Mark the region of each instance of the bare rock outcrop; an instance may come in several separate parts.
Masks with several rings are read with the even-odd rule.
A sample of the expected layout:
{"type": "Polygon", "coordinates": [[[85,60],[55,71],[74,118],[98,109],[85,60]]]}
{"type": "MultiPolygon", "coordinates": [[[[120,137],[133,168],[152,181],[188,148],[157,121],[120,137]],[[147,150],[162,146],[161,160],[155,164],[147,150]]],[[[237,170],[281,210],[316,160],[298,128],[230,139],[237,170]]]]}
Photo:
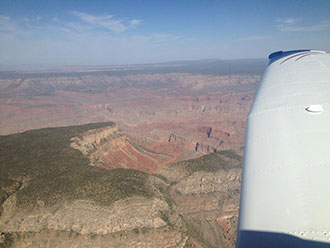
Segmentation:
{"type": "MultiPolygon", "coordinates": [[[[72,142],[71,142],[70,146],[75,149],[79,150],[86,156],[88,156],[96,151],[99,146],[110,140],[114,140],[117,141],[117,147],[120,140],[116,139],[119,135],[118,125],[114,124],[111,126],[109,126],[96,129],[90,130],[86,132],[79,137],[70,138],[72,142]]],[[[91,161],[92,165],[95,161],[91,161]]]]}
{"type": "MultiPolygon", "coordinates": [[[[29,212],[23,211],[7,211],[0,217],[0,229],[4,232],[39,232],[46,229],[47,230],[73,232],[80,234],[102,234],[102,235],[132,230],[136,228],[152,228],[156,229],[167,225],[165,221],[160,218],[159,212],[167,211],[169,207],[166,202],[156,198],[153,199],[141,198],[136,197],[117,201],[110,207],[100,206],[94,202],[81,200],[59,204],[50,208],[42,208],[42,210],[29,212]]],[[[6,208],[10,204],[5,204],[6,208]]]]}
{"type": "Polygon", "coordinates": [[[10,240],[7,247],[55,247],[59,248],[74,247],[84,247],[88,248],[103,247],[183,247],[188,237],[184,234],[171,228],[162,218],[160,213],[168,211],[169,207],[166,202],[156,198],[152,199],[136,197],[115,202],[112,206],[108,207],[100,206],[90,201],[80,200],[57,205],[50,208],[44,208],[40,211],[30,212],[21,211],[8,213],[0,218],[0,228],[3,238],[3,242],[10,240]]]}
{"type": "Polygon", "coordinates": [[[241,169],[237,168],[233,168],[228,170],[229,171],[222,170],[215,172],[197,172],[177,183],[173,188],[175,190],[183,194],[193,194],[191,193],[205,194],[213,192],[222,192],[227,191],[229,187],[234,188],[240,188],[241,169]]]}
{"type": "Polygon", "coordinates": [[[153,172],[166,163],[171,158],[166,154],[158,153],[148,150],[141,146],[131,142],[127,135],[126,135],[117,128],[119,127],[115,124],[111,126],[90,130],[76,137],[71,138],[71,147],[80,151],[89,158],[91,165],[107,169],[120,168],[127,168],[144,171],[149,173],[153,172]]]}
{"type": "Polygon", "coordinates": [[[170,164],[160,168],[154,175],[135,170],[119,168],[111,170],[100,169],[96,156],[105,160],[107,151],[114,155],[116,151],[124,151],[127,147],[128,138],[112,123],[94,123],[88,125],[37,130],[6,136],[0,136],[0,178],[1,188],[0,243],[2,247],[47,247],[87,247],[190,247],[203,248],[234,247],[236,236],[242,159],[240,151],[222,151],[206,155],[196,159],[192,159],[170,164]],[[95,166],[90,166],[92,160],[95,166]]]}
{"type": "Polygon", "coordinates": [[[159,170],[158,174],[166,178],[171,186],[170,187],[171,196],[175,203],[174,208],[176,212],[185,220],[192,230],[198,230],[199,236],[199,240],[203,240],[202,244],[206,247],[225,247],[232,248],[236,246],[236,241],[238,218],[242,158],[233,151],[210,154],[197,159],[184,161],[166,166],[159,170]]]}

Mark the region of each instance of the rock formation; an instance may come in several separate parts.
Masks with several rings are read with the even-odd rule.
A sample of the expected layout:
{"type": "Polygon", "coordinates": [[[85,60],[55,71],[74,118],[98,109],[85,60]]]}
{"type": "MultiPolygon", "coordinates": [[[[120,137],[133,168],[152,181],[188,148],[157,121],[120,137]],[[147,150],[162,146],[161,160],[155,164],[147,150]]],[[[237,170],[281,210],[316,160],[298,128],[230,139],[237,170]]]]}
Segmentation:
{"type": "Polygon", "coordinates": [[[170,164],[161,168],[153,175],[130,169],[118,169],[106,170],[98,168],[94,155],[104,145],[109,143],[115,146],[117,137],[120,132],[114,123],[100,123],[80,126],[35,130],[6,136],[0,136],[0,176],[1,188],[0,243],[1,247],[134,247],[234,247],[236,234],[242,158],[238,154],[242,151],[224,151],[206,155],[200,158],[170,164]]]}
{"type": "Polygon", "coordinates": [[[77,137],[71,138],[71,142],[70,146],[75,149],[79,150],[90,159],[90,163],[91,165],[107,169],[120,168],[126,168],[139,170],[151,173],[164,165],[171,160],[171,156],[164,153],[156,153],[146,149],[141,146],[132,143],[125,134],[118,130],[118,127],[115,123],[113,126],[90,130],[82,134],[77,137]]]}
{"type": "Polygon", "coordinates": [[[134,144],[159,153],[165,152],[173,158],[170,162],[197,157],[216,151],[235,148],[243,146],[245,123],[246,118],[260,79],[260,74],[252,73],[240,73],[229,75],[196,74],[179,72],[173,73],[137,73],[129,71],[121,75],[108,73],[36,74],[15,74],[9,77],[0,78],[0,134],[8,134],[37,128],[75,125],[96,122],[112,121],[116,122],[134,144]],[[195,149],[196,142],[200,144],[199,149],[195,149]]]}

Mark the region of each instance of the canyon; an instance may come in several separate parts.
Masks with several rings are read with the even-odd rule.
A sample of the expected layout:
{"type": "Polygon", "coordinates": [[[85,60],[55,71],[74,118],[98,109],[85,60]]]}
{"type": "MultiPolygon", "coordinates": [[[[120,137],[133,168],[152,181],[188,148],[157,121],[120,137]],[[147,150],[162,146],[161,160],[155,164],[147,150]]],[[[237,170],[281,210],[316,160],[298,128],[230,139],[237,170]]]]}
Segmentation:
{"type": "Polygon", "coordinates": [[[71,68],[53,72],[12,72],[0,73],[0,194],[0,247],[197,247],[235,247],[238,217],[241,172],[246,118],[256,93],[264,64],[259,61],[234,61],[230,66],[223,62],[211,62],[207,66],[200,64],[167,66],[99,68],[71,68]]]}
{"type": "Polygon", "coordinates": [[[172,158],[164,160],[172,162],[192,158],[220,150],[242,147],[244,143],[245,120],[254,97],[260,78],[260,74],[254,70],[239,72],[232,74],[224,73],[216,74],[179,72],[175,71],[157,72],[149,72],[143,71],[105,72],[47,73],[16,73],[0,77],[0,134],[4,135],[38,128],[74,125],[97,122],[113,121],[135,144],[157,153],[166,154],[172,158]]]}
{"type": "Polygon", "coordinates": [[[96,151],[104,144],[108,142],[112,145],[117,126],[113,123],[97,123],[89,125],[42,129],[4,136],[0,136],[0,151],[2,155],[0,159],[0,228],[1,232],[0,243],[1,247],[203,247],[234,247],[236,239],[242,156],[242,150],[221,151],[206,155],[199,158],[167,164],[151,174],[136,170],[119,168],[108,170],[98,167],[90,151],[96,151]],[[110,131],[113,138],[100,141],[100,137],[108,136],[110,131]],[[81,137],[80,145],[84,145],[84,149],[77,145],[77,137],[81,137]],[[89,135],[87,143],[85,135],[89,135]]]}

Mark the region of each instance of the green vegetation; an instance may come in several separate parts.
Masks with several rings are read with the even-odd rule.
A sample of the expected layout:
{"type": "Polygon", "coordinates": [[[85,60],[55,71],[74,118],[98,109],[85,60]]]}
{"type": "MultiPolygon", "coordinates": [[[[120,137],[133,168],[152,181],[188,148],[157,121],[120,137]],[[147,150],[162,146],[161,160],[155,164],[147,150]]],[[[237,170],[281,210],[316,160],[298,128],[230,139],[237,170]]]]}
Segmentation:
{"type": "MultiPolygon", "coordinates": [[[[107,206],[118,200],[133,196],[152,197],[159,197],[166,201],[170,209],[165,211],[160,211],[159,216],[167,223],[169,228],[177,230],[189,237],[184,247],[195,247],[195,243],[202,247],[214,247],[193,222],[193,219],[188,218],[176,212],[175,207],[177,203],[171,192],[171,187],[176,183],[165,175],[156,174],[152,183],[153,176],[139,171],[127,169],[118,169],[108,170],[90,166],[89,161],[81,152],[70,147],[70,139],[76,137],[89,130],[115,125],[109,122],[57,128],[50,128],[28,131],[23,133],[4,136],[0,136],[0,216],[3,210],[1,204],[11,195],[16,193],[16,203],[18,208],[26,210],[35,210],[40,209],[44,206],[51,206],[69,200],[82,199],[91,200],[100,205],[107,206]]],[[[170,173],[183,173],[186,177],[196,172],[215,172],[219,170],[228,170],[242,165],[242,158],[234,151],[221,151],[196,158],[168,165],[170,173]]],[[[8,247],[22,233],[14,233],[10,234],[0,232],[4,243],[0,243],[0,248],[8,247]]],[[[149,232],[151,228],[143,227],[132,229],[134,233],[140,235],[149,232]]],[[[69,234],[69,238],[77,238],[78,234],[72,230],[69,234]]],[[[96,239],[97,235],[91,235],[90,239],[96,239]]],[[[28,232],[23,235],[36,235],[28,232]]],[[[60,235],[62,231],[58,231],[56,235],[60,235]]]]}
{"type": "Polygon", "coordinates": [[[19,187],[15,188],[17,192],[17,203],[18,207],[31,209],[37,208],[40,203],[50,206],[64,200],[83,199],[90,199],[102,205],[111,205],[114,201],[135,195],[147,197],[154,195],[146,185],[147,174],[139,171],[124,169],[106,170],[99,168],[89,166],[89,161],[80,151],[70,148],[70,139],[88,130],[113,125],[110,121],[107,123],[100,123],[78,126],[55,128],[50,128],[28,131],[23,133],[4,136],[0,136],[0,180],[1,191],[0,193],[2,201],[9,194],[3,190],[12,187],[18,183],[19,187]]]}
{"type": "Polygon", "coordinates": [[[222,155],[230,159],[235,160],[241,163],[243,162],[243,158],[234,151],[232,150],[225,150],[220,152],[218,152],[222,155]]]}
{"type": "Polygon", "coordinates": [[[11,247],[13,243],[13,239],[11,234],[7,233],[4,233],[0,232],[0,248],[7,248],[11,247]]]}
{"type": "MultiPolygon", "coordinates": [[[[192,224],[185,220],[185,219],[181,214],[180,216],[183,222],[186,229],[186,231],[185,232],[188,237],[192,238],[197,241],[200,246],[201,244],[201,247],[205,247],[212,248],[213,246],[207,240],[206,241],[204,237],[192,224]]],[[[191,247],[191,243],[190,242],[187,242],[187,247],[189,243],[191,247]]]]}
{"type": "MultiPolygon", "coordinates": [[[[62,200],[85,199],[90,199],[102,205],[111,205],[114,201],[135,195],[149,197],[154,195],[151,188],[146,185],[148,174],[139,171],[123,169],[106,170],[89,166],[89,161],[81,152],[70,147],[70,139],[80,135],[84,132],[93,129],[114,125],[112,122],[67,127],[49,128],[29,131],[22,133],[4,136],[0,136],[0,206],[10,194],[17,192],[17,205],[21,207],[32,209],[41,204],[50,206],[62,200]]],[[[222,151],[192,159],[173,164],[173,166],[183,166],[190,173],[199,171],[210,172],[215,172],[221,169],[228,169],[241,164],[242,158],[233,151],[222,151]]],[[[159,188],[171,207],[172,202],[165,189],[159,188]]],[[[161,180],[168,181],[165,177],[159,176],[161,180]]]]}
{"type": "Polygon", "coordinates": [[[191,173],[200,171],[207,172],[215,172],[222,169],[226,170],[232,168],[236,166],[240,166],[242,162],[242,157],[238,155],[233,151],[232,150],[229,150],[225,151],[221,151],[214,153],[209,154],[195,159],[192,159],[180,162],[177,163],[178,166],[183,166],[191,173]]]}

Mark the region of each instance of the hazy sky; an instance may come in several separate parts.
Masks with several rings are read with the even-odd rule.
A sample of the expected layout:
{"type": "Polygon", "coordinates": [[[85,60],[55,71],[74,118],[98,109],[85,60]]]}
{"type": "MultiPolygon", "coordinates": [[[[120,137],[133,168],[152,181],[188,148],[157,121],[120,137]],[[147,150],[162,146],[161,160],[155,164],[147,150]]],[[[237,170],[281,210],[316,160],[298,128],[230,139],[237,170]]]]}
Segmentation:
{"type": "Polygon", "coordinates": [[[0,0],[0,64],[85,64],[89,65],[141,63],[211,58],[227,59],[234,58],[255,58],[266,57],[272,51],[308,48],[330,50],[330,0],[261,1],[235,0],[225,1],[219,0],[80,0],[0,0]]]}

